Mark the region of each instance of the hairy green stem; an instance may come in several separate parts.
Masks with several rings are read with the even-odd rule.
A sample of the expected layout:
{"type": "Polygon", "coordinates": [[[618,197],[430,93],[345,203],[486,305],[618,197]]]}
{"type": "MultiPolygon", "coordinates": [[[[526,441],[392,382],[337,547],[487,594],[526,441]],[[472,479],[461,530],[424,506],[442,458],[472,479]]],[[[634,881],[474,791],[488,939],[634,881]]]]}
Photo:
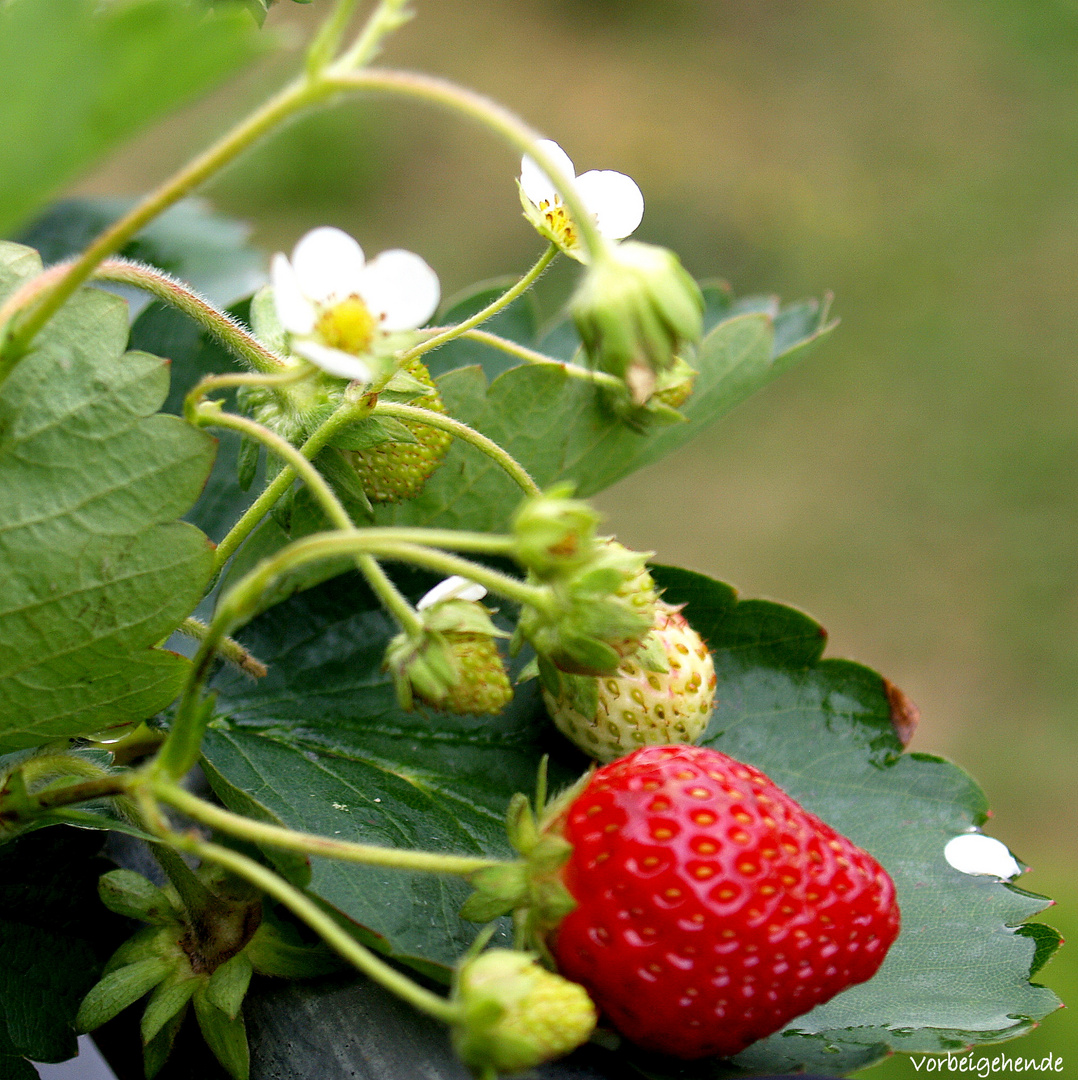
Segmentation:
{"type": "Polygon", "coordinates": [[[360,971],[422,1012],[446,1023],[455,1023],[461,1016],[459,1007],[422,987],[389,965],[363,946],[309,898],[278,875],[252,859],[226,848],[188,836],[172,835],[171,842],[204,860],[218,864],[280,902],[308,925],[345,959],[360,971]]]}
{"type": "Polygon", "coordinates": [[[235,430],[261,443],[283,460],[308,487],[332,523],[339,529],[352,529],[353,523],[331,487],[309,459],[284,438],[266,427],[247,417],[224,412],[218,402],[204,402],[194,408],[188,419],[197,426],[210,426],[235,430]]]}
{"type": "Polygon", "coordinates": [[[584,204],[571,177],[566,175],[539,143],[541,136],[517,115],[486,96],[438,77],[415,72],[370,68],[359,71],[346,71],[335,65],[325,71],[325,85],[340,91],[375,90],[409,96],[437,104],[468,117],[489,129],[520,153],[530,156],[555,185],[579,230],[589,257],[596,261],[606,256],[609,246],[599,231],[593,215],[584,204]]]}
{"type": "MultiPolygon", "coordinates": [[[[259,599],[273,584],[291,571],[308,564],[359,552],[365,552],[385,559],[406,562],[450,576],[459,575],[513,601],[547,609],[551,602],[547,587],[531,585],[487,567],[427,546],[434,531],[419,529],[362,529],[318,534],[295,541],[255,567],[222,598],[214,624],[221,620],[230,620],[221,633],[226,633],[247,619],[258,607],[259,599]]],[[[509,538],[492,537],[485,546],[489,553],[508,554],[514,542],[509,538]]],[[[446,546],[460,547],[456,535],[450,532],[446,546]]],[[[476,543],[471,550],[481,550],[476,543]]]]}
{"type": "Polygon", "coordinates": [[[381,401],[375,406],[374,414],[409,420],[447,431],[459,439],[475,447],[494,461],[530,496],[541,494],[541,489],[522,465],[499,445],[467,425],[449,416],[418,407],[394,402],[381,401]]]}
{"type": "MultiPolygon", "coordinates": [[[[215,572],[220,571],[251,532],[287,491],[296,477],[296,472],[287,465],[270,483],[245,512],[218,545],[215,554],[215,572]]],[[[341,428],[362,418],[370,413],[370,406],[360,402],[346,400],[335,411],[299,448],[299,453],[309,460],[317,455],[341,428]]]]}
{"type": "MultiPolygon", "coordinates": [[[[194,416],[189,417],[194,423],[228,428],[239,431],[261,442],[280,456],[308,486],[331,521],[339,529],[352,530],[354,524],[330,486],[309,460],[286,440],[269,429],[248,418],[223,412],[214,407],[218,403],[205,403],[196,408],[194,416]]],[[[423,623],[373,557],[362,552],[356,558],[356,565],[386,608],[403,628],[414,634],[421,631],[423,623]]],[[[228,646],[223,643],[217,647],[228,658],[224,650],[228,646]]]]}
{"type": "Polygon", "coordinates": [[[367,21],[364,27],[354,42],[337,61],[335,67],[344,70],[365,66],[376,56],[385,37],[407,23],[413,16],[408,7],[408,0],[382,0],[367,21]]]}
{"type": "Polygon", "coordinates": [[[14,316],[0,359],[0,384],[27,350],[36,335],[76,289],[90,277],[101,262],[120,249],[147,224],[169,207],[187,195],[267,133],[298,112],[327,97],[336,88],[323,79],[313,81],[303,77],[292,81],[206,150],[172,176],[101,234],[49,284],[33,305],[14,316]]]}
{"type": "MultiPolygon", "coordinates": [[[[218,647],[219,656],[254,678],[266,677],[268,671],[265,665],[240,643],[229,637],[224,637],[218,647]]],[[[200,642],[206,639],[209,631],[209,625],[194,617],[188,617],[177,628],[177,632],[200,642]]]]}
{"type": "Polygon", "coordinates": [[[93,280],[130,285],[146,292],[182,312],[206,330],[232,352],[256,371],[273,374],[292,369],[285,359],[265,346],[247,329],[230,315],[219,310],[188,286],[178,281],[169,274],[141,263],[120,259],[110,259],[101,263],[91,275],[93,280]]]}
{"type": "Polygon", "coordinates": [[[153,788],[156,797],[204,825],[254,843],[311,855],[364,864],[407,870],[467,877],[479,870],[503,864],[502,860],[468,856],[457,856],[418,851],[400,850],[378,846],[336,840],[313,834],[299,832],[253,820],[208,803],[175,784],[159,781],[153,788]]]}
{"type": "Polygon", "coordinates": [[[483,330],[474,329],[465,332],[464,336],[492,347],[537,366],[558,366],[570,377],[598,385],[605,385],[620,391],[624,390],[624,382],[616,377],[605,372],[589,369],[567,361],[563,361],[483,330]]]}
{"type": "Polygon", "coordinates": [[[438,331],[435,335],[404,353],[401,358],[402,363],[423,355],[469,332],[505,308],[525,292],[543,273],[558,252],[557,246],[551,242],[548,248],[528,272],[496,299],[474,315],[458,324],[438,331]]]}

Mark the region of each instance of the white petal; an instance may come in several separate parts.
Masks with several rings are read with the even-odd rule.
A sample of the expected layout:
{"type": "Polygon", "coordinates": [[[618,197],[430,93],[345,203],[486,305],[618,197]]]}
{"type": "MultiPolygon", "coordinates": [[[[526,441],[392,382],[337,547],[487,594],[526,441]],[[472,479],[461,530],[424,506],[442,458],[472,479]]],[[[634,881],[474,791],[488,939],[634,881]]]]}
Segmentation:
{"type": "Polygon", "coordinates": [[[271,278],[275,306],[279,320],[284,329],[294,334],[308,334],[313,330],[317,316],[315,309],[302,293],[295,273],[287,258],[282,253],[276,253],[271,263],[271,278]]]}
{"type": "Polygon", "coordinates": [[[577,178],[577,186],[582,199],[595,216],[600,233],[608,239],[622,239],[630,235],[639,225],[642,219],[644,208],[643,196],[637,184],[628,175],[608,170],[598,171],[592,170],[577,178]]]}
{"type": "Polygon", "coordinates": [[[320,304],[325,304],[342,299],[357,292],[365,261],[361,247],[351,236],[334,227],[319,227],[305,234],[295,246],[292,256],[292,264],[303,292],[310,300],[320,304]]]}
{"type": "Polygon", "coordinates": [[[425,594],[416,605],[416,609],[421,611],[436,604],[447,600],[460,599],[471,601],[478,601],[486,595],[487,591],[484,587],[459,575],[454,575],[441,582],[425,594]]]}
{"type": "MultiPolygon", "coordinates": [[[[520,186],[527,198],[537,206],[543,202],[553,203],[557,194],[557,188],[531,156],[524,156],[521,163],[520,186]]],[[[575,178],[575,169],[572,161],[562,148],[551,140],[539,140],[538,145],[546,151],[555,166],[559,168],[568,180],[575,178]]]]}
{"type": "Polygon", "coordinates": [[[363,383],[369,383],[373,380],[371,370],[365,362],[346,352],[309,340],[295,340],[292,344],[293,351],[309,360],[326,372],[338,377],[363,383]]]}
{"type": "Polygon", "coordinates": [[[978,833],[969,833],[952,838],[945,846],[944,853],[947,862],[956,869],[966,874],[992,876],[1007,880],[1018,875],[1022,870],[1006,846],[1000,840],[978,833]]]}
{"type": "Polygon", "coordinates": [[[440,299],[440,284],[436,273],[420,256],[408,251],[393,249],[380,254],[365,267],[357,291],[384,330],[388,332],[414,329],[424,324],[436,310],[440,299]]]}

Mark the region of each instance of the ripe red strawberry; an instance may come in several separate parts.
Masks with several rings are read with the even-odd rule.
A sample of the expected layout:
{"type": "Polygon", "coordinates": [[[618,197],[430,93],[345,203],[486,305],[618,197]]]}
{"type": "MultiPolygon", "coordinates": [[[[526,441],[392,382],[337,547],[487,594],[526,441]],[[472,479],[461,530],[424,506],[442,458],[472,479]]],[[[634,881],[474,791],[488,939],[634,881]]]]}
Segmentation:
{"type": "Polygon", "coordinates": [[[548,937],[560,974],[582,984],[622,1035],[644,1047],[686,1059],[733,1054],[877,971],[900,928],[893,881],[872,857],[795,802],[761,772],[704,746],[645,747],[594,772],[571,802],[555,808],[549,828],[561,833],[574,847],[560,874],[577,905],[548,937]]]}

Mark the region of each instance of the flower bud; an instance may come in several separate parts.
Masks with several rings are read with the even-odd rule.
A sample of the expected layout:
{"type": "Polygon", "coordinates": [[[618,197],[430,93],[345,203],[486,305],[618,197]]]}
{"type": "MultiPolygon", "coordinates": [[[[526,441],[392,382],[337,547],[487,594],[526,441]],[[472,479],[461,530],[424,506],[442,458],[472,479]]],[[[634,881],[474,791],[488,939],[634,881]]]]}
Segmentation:
{"type": "Polygon", "coordinates": [[[542,495],[526,500],[518,509],[513,518],[512,528],[516,541],[515,556],[518,562],[539,579],[548,580],[583,564],[592,557],[595,547],[595,532],[601,516],[584,501],[570,498],[573,486],[560,483],[542,495]]]}
{"type": "Polygon", "coordinates": [[[541,608],[526,606],[522,609],[518,627],[518,636],[529,641],[540,657],[540,672],[545,661],[564,671],[577,674],[600,675],[613,671],[624,657],[633,653],[650,630],[654,618],[656,598],[654,583],[646,569],[647,554],[631,551],[609,537],[596,541],[590,559],[552,584],[552,603],[541,608]]]}
{"type": "Polygon", "coordinates": [[[674,366],[677,353],[684,343],[697,341],[702,336],[704,303],[700,289],[671,250],[630,240],[610,247],[603,257],[592,262],[571,303],[571,312],[592,365],[625,381],[634,401],[641,405],[655,393],[657,374],[674,366]]]}
{"type": "Polygon", "coordinates": [[[452,1026],[453,1046],[460,1059],[478,1073],[491,1071],[515,1073],[558,1058],[587,1042],[597,1022],[597,1011],[583,987],[541,967],[531,954],[503,949],[491,949],[466,962],[456,975],[453,997],[462,1007],[462,1018],[452,1026]]]}

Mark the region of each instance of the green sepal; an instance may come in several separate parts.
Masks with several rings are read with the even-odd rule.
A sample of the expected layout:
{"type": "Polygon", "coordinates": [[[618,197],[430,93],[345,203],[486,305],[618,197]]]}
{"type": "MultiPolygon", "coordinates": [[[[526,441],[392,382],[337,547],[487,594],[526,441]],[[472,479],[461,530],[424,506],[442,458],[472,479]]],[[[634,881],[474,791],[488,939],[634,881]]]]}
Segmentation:
{"type": "Polygon", "coordinates": [[[201,984],[205,984],[205,977],[192,974],[189,969],[175,971],[172,976],[159,983],[150,997],[143,1014],[140,1025],[140,1033],[144,1046],[148,1046],[155,1038],[166,1024],[185,1009],[192,996],[201,984]]]}
{"type": "Polygon", "coordinates": [[[415,444],[419,441],[412,430],[405,424],[396,418],[371,416],[339,430],[330,440],[329,445],[343,450],[354,451],[364,451],[387,442],[410,444],[415,444]]]}
{"type": "Polygon", "coordinates": [[[105,976],[91,989],[82,1003],[75,1020],[75,1029],[81,1033],[94,1030],[114,1017],[145,994],[164,979],[173,968],[173,964],[162,958],[148,958],[120,968],[105,976]]]}
{"type": "Polygon", "coordinates": [[[514,794],[510,800],[507,812],[507,834],[513,849],[526,856],[530,852],[539,838],[535,817],[527,796],[519,792],[514,794]]]}
{"type": "Polygon", "coordinates": [[[424,610],[420,614],[427,629],[441,633],[477,634],[491,637],[508,638],[509,633],[498,628],[490,619],[489,610],[477,601],[454,599],[441,601],[424,610]]]}
{"type": "Polygon", "coordinates": [[[545,834],[538,841],[531,850],[528,857],[529,868],[536,874],[544,875],[553,873],[559,869],[568,861],[573,849],[571,844],[562,837],[555,834],[545,834]]]}
{"type": "Polygon", "coordinates": [[[118,869],[104,874],[100,879],[98,888],[100,899],[105,906],[115,913],[155,925],[176,924],[178,913],[166,894],[146,878],[130,870],[118,869]]]}
{"type": "Polygon", "coordinates": [[[419,397],[431,396],[437,392],[434,388],[422,382],[405,369],[401,368],[392,376],[383,389],[382,396],[388,400],[407,403],[419,397]]]}
{"type": "Polygon", "coordinates": [[[154,926],[148,926],[142,928],[120,945],[111,956],[103,970],[103,976],[109,975],[123,967],[149,959],[164,959],[173,961],[180,956],[177,933],[154,926]]]}
{"type": "Polygon", "coordinates": [[[256,337],[269,348],[280,353],[288,353],[288,339],[287,334],[278,316],[272,287],[266,284],[253,295],[250,305],[249,314],[252,329],[256,337]]]}
{"type": "Polygon", "coordinates": [[[170,1055],[175,1039],[181,1028],[188,1011],[187,1003],[182,1008],[166,1021],[154,1037],[143,1048],[144,1073],[146,1080],[152,1080],[158,1074],[170,1055]]]}
{"type": "Polygon", "coordinates": [[[516,683],[519,685],[540,677],[540,673],[538,657],[534,655],[520,670],[516,678],[516,683]]]}
{"type": "Polygon", "coordinates": [[[659,673],[669,673],[665,649],[656,634],[650,632],[643,640],[637,650],[633,655],[633,659],[640,664],[647,671],[659,673]]]}
{"type": "Polygon", "coordinates": [[[193,996],[193,1003],[200,1030],[208,1046],[227,1073],[235,1080],[248,1080],[250,1067],[249,1048],[242,1013],[232,1019],[208,999],[205,987],[200,987],[193,996]]]}
{"type": "Polygon", "coordinates": [[[470,895],[460,909],[460,917],[478,923],[485,923],[511,912],[520,905],[527,895],[528,888],[526,864],[521,863],[486,868],[471,876],[471,881],[477,890],[470,895]]]}
{"type": "Polygon", "coordinates": [[[322,942],[308,945],[289,942],[272,926],[264,922],[258,929],[244,951],[250,960],[254,971],[261,975],[294,979],[311,978],[333,973],[344,966],[343,960],[322,942]]]}
{"type": "Polygon", "coordinates": [[[207,999],[231,1019],[236,1019],[249,986],[253,971],[252,961],[245,951],[241,951],[216,969],[210,977],[206,990],[207,999]]]}
{"type": "Polygon", "coordinates": [[[325,447],[315,459],[316,466],[333,489],[349,514],[354,517],[361,514],[367,517],[373,516],[373,508],[354,469],[341,451],[332,447],[325,447]]]}
{"type": "Polygon", "coordinates": [[[539,654],[536,658],[536,667],[542,686],[550,693],[555,696],[560,693],[561,681],[561,673],[558,669],[546,656],[539,654]]]}
{"type": "Polygon", "coordinates": [[[261,444],[247,435],[242,435],[237,458],[237,480],[241,491],[248,491],[256,476],[261,454],[261,444]]]}
{"type": "Polygon", "coordinates": [[[560,700],[565,702],[573,709],[582,715],[589,718],[596,716],[599,706],[599,690],[597,677],[591,676],[582,676],[565,673],[561,677],[561,689],[560,700]]]}

